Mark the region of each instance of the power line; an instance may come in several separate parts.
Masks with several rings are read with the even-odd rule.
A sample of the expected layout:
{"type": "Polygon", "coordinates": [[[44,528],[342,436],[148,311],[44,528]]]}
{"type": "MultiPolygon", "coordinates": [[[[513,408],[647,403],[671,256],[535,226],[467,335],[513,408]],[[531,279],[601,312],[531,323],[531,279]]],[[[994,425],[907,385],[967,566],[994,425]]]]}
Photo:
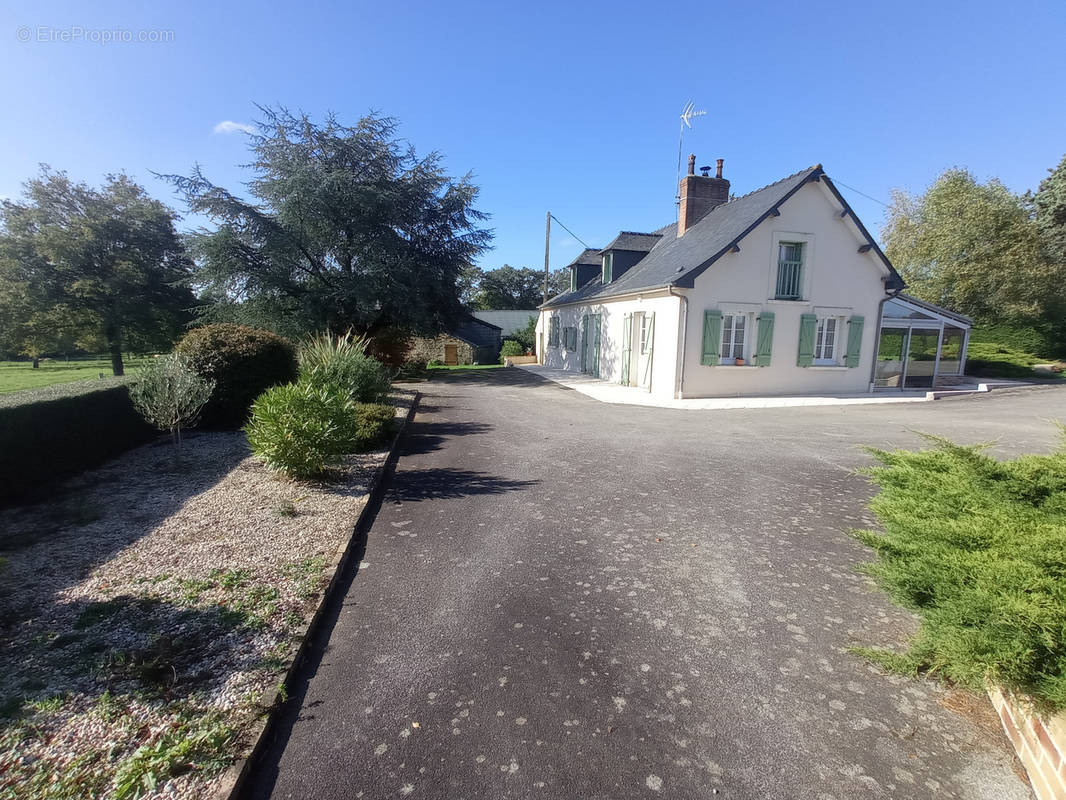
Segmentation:
{"type": "Polygon", "coordinates": [[[555,220],[558,224],[587,249],[591,249],[590,246],[574,233],[553,214],[550,214],[551,219],[555,220]]]}
{"type": "Polygon", "coordinates": [[[845,183],[837,178],[832,178],[833,182],[854,192],[889,209],[890,205],[845,183]]]}

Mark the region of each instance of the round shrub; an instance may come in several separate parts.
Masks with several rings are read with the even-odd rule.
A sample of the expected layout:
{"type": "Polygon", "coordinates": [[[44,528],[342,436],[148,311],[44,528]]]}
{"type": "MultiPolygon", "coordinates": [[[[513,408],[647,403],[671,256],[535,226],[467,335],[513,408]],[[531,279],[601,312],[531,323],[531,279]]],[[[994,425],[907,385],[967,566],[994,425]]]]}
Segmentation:
{"type": "Polygon", "coordinates": [[[359,436],[359,419],[356,412],[356,405],[344,390],[332,385],[322,385],[306,380],[269,389],[257,398],[251,407],[251,417],[245,428],[251,450],[269,466],[295,478],[310,478],[318,475],[341,456],[354,450],[359,436]]]}
{"type": "Polygon", "coordinates": [[[351,335],[335,336],[323,333],[303,343],[300,348],[299,357],[301,378],[311,380],[321,385],[333,384],[347,391],[354,401],[371,403],[385,400],[391,388],[392,371],[379,361],[365,354],[366,339],[353,339],[351,335]]]}
{"type": "Polygon", "coordinates": [[[356,437],[355,444],[357,450],[367,450],[383,442],[393,428],[395,420],[395,410],[392,405],[385,403],[357,403],[355,407],[356,421],[356,437]]]}
{"type": "Polygon", "coordinates": [[[511,356],[521,356],[525,355],[525,350],[521,344],[514,340],[505,340],[502,345],[500,354],[501,364],[505,358],[511,356]]]}
{"type": "Polygon", "coordinates": [[[187,359],[190,366],[203,377],[214,382],[215,388],[201,418],[206,426],[237,428],[246,421],[252,402],[268,388],[297,379],[298,369],[295,348],[289,341],[271,332],[234,324],[213,324],[191,330],[176,346],[175,352],[187,359]]]}

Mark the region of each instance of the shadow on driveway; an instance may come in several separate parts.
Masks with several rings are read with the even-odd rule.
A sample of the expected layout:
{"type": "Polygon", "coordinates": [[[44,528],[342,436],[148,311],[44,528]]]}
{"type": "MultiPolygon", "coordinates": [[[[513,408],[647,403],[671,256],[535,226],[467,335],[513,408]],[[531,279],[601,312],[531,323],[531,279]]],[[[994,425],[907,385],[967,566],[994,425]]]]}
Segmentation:
{"type": "Polygon", "coordinates": [[[434,499],[452,499],[475,495],[495,495],[527,489],[538,484],[537,480],[510,480],[492,476],[482,472],[449,468],[433,468],[429,469],[407,469],[396,473],[387,494],[387,500],[394,502],[409,502],[434,499]]]}

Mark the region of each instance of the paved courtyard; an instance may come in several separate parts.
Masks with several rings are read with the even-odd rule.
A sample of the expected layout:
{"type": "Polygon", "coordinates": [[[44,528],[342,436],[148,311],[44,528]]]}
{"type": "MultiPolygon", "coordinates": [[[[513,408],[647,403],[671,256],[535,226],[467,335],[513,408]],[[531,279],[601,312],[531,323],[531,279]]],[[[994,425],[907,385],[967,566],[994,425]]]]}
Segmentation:
{"type": "Polygon", "coordinates": [[[1051,419],[1066,419],[1066,389],[1044,387],[929,403],[715,411],[690,411],[604,404],[518,369],[453,374],[420,386],[425,397],[351,583],[289,704],[290,712],[249,787],[249,797],[304,798],[710,798],[952,798],[1009,800],[1031,796],[983,698],[882,673],[848,651],[851,645],[899,643],[915,625],[855,569],[871,555],[845,532],[875,523],[864,508],[871,487],[853,471],[869,461],[859,446],[917,446],[921,430],[967,442],[997,440],[997,454],[1050,450],[1058,441],[1051,419]]]}

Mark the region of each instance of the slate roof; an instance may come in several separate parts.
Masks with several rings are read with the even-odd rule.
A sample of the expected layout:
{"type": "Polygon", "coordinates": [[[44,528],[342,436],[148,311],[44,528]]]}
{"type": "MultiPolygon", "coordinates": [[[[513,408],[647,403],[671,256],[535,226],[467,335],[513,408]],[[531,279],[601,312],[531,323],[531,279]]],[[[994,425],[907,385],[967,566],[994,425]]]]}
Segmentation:
{"type": "Polygon", "coordinates": [[[507,336],[527,326],[530,319],[538,316],[538,309],[530,310],[495,310],[475,311],[471,312],[475,318],[500,328],[503,336],[507,336]]]}
{"type": "Polygon", "coordinates": [[[543,307],[607,298],[639,291],[675,286],[692,287],[696,278],[770,215],[781,204],[811,180],[823,180],[866,238],[869,245],[892,271],[886,288],[904,288],[904,284],[876,243],[828,178],[820,165],[815,165],[755,191],[716,207],[681,237],[676,237],[676,222],[650,234],[659,237],[646,256],[617,279],[604,286],[601,280],[595,280],[572,292],[565,292],[548,301],[543,307]]]}
{"type": "Polygon", "coordinates": [[[501,336],[501,327],[468,315],[458,320],[448,329],[447,333],[476,347],[493,347],[498,346],[501,336]]]}
{"type": "Polygon", "coordinates": [[[611,250],[623,250],[639,252],[650,252],[662,237],[662,233],[645,233],[622,231],[615,239],[600,251],[601,254],[611,250]]]}
{"type": "Polygon", "coordinates": [[[592,248],[587,248],[566,266],[569,267],[579,265],[593,265],[600,266],[602,262],[600,249],[592,248]]]}

